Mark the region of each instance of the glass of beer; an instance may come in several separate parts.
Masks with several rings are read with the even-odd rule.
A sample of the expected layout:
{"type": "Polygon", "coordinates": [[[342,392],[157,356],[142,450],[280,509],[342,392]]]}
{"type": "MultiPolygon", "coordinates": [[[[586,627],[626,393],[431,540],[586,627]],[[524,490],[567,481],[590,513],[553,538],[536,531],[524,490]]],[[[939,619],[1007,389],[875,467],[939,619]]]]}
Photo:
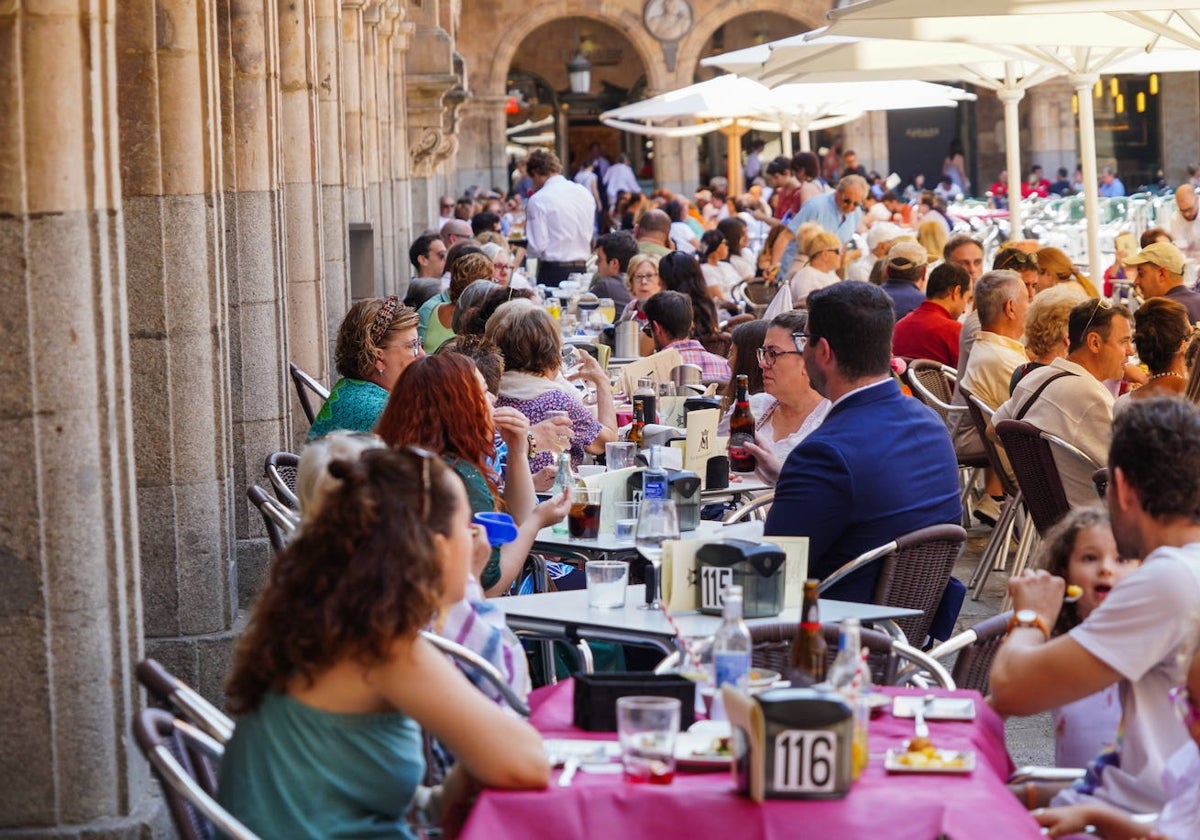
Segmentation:
{"type": "Polygon", "coordinates": [[[572,501],[568,516],[568,530],[571,537],[575,539],[596,539],[599,532],[602,492],[600,488],[595,488],[578,486],[571,489],[572,501]]]}

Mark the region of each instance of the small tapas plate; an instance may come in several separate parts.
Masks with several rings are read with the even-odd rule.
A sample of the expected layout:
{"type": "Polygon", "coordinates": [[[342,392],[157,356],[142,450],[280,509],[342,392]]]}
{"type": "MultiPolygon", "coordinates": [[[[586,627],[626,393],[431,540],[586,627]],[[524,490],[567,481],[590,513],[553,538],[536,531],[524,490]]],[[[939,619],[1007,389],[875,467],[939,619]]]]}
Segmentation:
{"type": "Polygon", "coordinates": [[[715,736],[708,732],[689,732],[678,734],[675,746],[675,755],[677,768],[693,771],[721,771],[728,770],[732,759],[729,737],[715,736]]]}
{"type": "Polygon", "coordinates": [[[928,700],[922,695],[903,695],[894,697],[892,705],[892,716],[899,718],[914,718],[916,707],[923,707],[925,720],[950,720],[967,721],[974,720],[976,715],[975,704],[973,698],[947,697],[938,697],[928,700]]]}
{"type": "Polygon", "coordinates": [[[885,756],[885,768],[887,772],[905,774],[970,774],[975,768],[976,760],[974,751],[964,751],[933,749],[914,752],[898,749],[888,749],[885,756]]]}

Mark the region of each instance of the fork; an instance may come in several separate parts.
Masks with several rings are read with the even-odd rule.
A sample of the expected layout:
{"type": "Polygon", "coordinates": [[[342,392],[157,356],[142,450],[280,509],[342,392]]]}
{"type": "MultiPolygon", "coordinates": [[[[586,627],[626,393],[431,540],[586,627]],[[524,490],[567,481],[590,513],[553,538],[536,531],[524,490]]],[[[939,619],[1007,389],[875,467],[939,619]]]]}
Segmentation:
{"type": "Polygon", "coordinates": [[[925,710],[928,703],[934,699],[934,695],[930,694],[925,696],[919,704],[914,705],[914,735],[918,738],[929,738],[929,729],[925,719],[925,710]]]}

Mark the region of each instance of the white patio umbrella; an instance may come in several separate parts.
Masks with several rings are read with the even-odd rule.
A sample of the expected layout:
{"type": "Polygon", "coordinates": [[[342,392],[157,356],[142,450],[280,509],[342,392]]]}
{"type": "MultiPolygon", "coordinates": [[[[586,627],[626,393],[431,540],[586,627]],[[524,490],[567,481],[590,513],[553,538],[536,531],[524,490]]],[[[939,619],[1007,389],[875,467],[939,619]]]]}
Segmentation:
{"type": "Polygon", "coordinates": [[[1153,57],[1162,53],[1163,68],[1182,69],[1189,53],[1197,61],[1192,69],[1200,68],[1200,0],[1141,0],[1136,4],[1121,0],[887,0],[868,0],[829,12],[829,34],[910,39],[931,42],[955,41],[1003,46],[1065,73],[1078,94],[1080,138],[1088,232],[1089,267],[1093,277],[1101,276],[1094,117],[1091,89],[1101,73],[1148,72],[1156,69],[1153,57]]]}
{"type": "MultiPolygon", "coordinates": [[[[1006,165],[1015,184],[1021,179],[1018,105],[1028,88],[1062,74],[1063,70],[1027,59],[1017,50],[967,43],[931,43],[891,38],[882,39],[832,35],[826,27],[762,45],[704,59],[700,63],[738,71],[771,87],[793,82],[858,81],[904,79],[966,82],[995,91],[1004,105],[1006,136],[1006,165]]],[[[1022,230],[1019,198],[1010,202],[1010,230],[1022,230]]]]}
{"type": "Polygon", "coordinates": [[[932,107],[949,107],[974,96],[960,89],[924,82],[892,82],[867,85],[852,83],[787,85],[771,90],[757,82],[734,75],[725,75],[603,113],[600,118],[606,125],[635,133],[674,137],[691,136],[719,130],[729,138],[729,176],[731,191],[740,184],[740,137],[751,128],[768,131],[800,131],[802,148],[807,149],[809,131],[841,124],[857,117],[864,111],[932,107]]]}

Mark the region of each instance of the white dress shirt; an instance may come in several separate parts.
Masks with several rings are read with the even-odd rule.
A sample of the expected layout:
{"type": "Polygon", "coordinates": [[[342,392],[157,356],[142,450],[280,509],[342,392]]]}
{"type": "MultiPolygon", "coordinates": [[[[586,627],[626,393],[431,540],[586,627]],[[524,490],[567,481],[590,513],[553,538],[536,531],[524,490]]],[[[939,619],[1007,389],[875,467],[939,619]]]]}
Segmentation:
{"type": "Polygon", "coordinates": [[[529,198],[526,213],[526,233],[528,254],[540,260],[555,262],[586,261],[590,254],[596,204],[590,191],[581,185],[569,181],[560,174],[553,175],[529,198]]]}
{"type": "Polygon", "coordinates": [[[1193,258],[1200,257],[1200,213],[1195,219],[1188,221],[1177,209],[1170,217],[1167,228],[1174,245],[1182,251],[1186,257],[1193,258]]]}

